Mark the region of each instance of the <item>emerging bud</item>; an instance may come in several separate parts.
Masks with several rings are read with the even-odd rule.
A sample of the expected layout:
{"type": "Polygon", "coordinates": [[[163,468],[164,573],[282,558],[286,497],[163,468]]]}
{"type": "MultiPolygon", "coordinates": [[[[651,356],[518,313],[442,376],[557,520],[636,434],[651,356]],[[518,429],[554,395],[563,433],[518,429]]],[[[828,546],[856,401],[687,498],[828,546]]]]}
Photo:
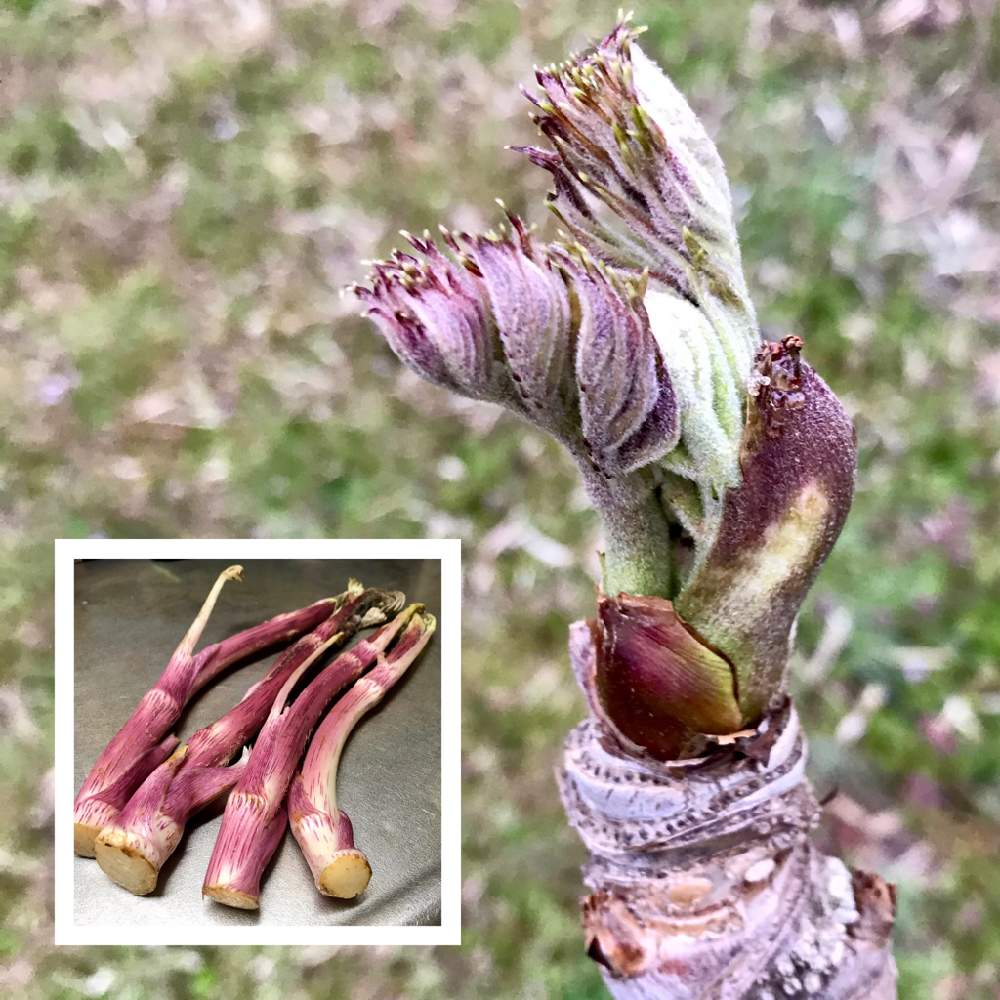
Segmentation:
{"type": "Polygon", "coordinates": [[[589,53],[535,72],[544,94],[528,98],[538,109],[533,119],[555,150],[518,147],[555,178],[549,205],[572,236],[597,259],[613,267],[648,273],[652,280],[645,304],[652,330],[668,367],[681,418],[678,446],[663,453],[660,466],[667,475],[662,497],[669,516],[684,525],[702,555],[718,525],[720,495],[739,483],[738,455],[746,388],[760,336],[743,274],[727,179],[719,153],[681,94],[634,42],[639,32],[623,21],[589,53]]]}
{"type": "Polygon", "coordinates": [[[525,95],[538,110],[533,120],[555,148],[555,153],[530,147],[520,149],[536,163],[551,172],[557,185],[552,200],[554,211],[580,241],[610,264],[634,270],[648,269],[658,280],[690,296],[690,252],[685,241],[685,230],[732,253],[737,242],[731,216],[729,186],[718,153],[683,97],[633,42],[639,33],[623,21],[591,51],[563,63],[536,70],[536,80],[545,93],[539,97],[525,95]],[[618,219],[610,219],[601,211],[601,202],[618,219]]]}
{"type": "Polygon", "coordinates": [[[376,267],[370,288],[357,289],[397,354],[426,378],[471,396],[503,403],[562,441],[577,461],[605,528],[604,592],[621,596],[603,599],[591,695],[597,714],[635,748],[662,755],[680,752],[693,735],[754,723],[781,688],[793,620],[847,513],[853,489],[854,433],[839,401],[800,358],[797,337],[763,346],[744,279],[726,174],[717,151],[682,95],[634,43],[638,32],[622,22],[590,52],[536,72],[540,87],[534,119],[553,149],[521,148],[556,180],[549,204],[567,230],[556,245],[534,245],[520,220],[508,214],[510,228],[483,236],[444,233],[452,259],[427,240],[409,239],[423,259],[400,253],[376,267]]]}
{"type": "Polygon", "coordinates": [[[401,253],[375,267],[370,286],[356,289],[398,356],[423,377],[464,394],[504,404],[562,441],[577,461],[606,530],[605,588],[672,596],[678,579],[671,557],[671,524],[679,524],[693,538],[696,562],[705,556],[718,530],[722,495],[740,483],[739,451],[747,386],[760,336],[742,272],[725,171],[715,147],[682,96],[633,43],[637,33],[623,22],[591,52],[535,74],[545,94],[535,99],[536,122],[555,150],[522,149],[556,178],[550,203],[568,231],[554,246],[534,245],[520,220],[508,213],[509,230],[477,236],[442,231],[453,257],[447,257],[429,240],[406,236],[423,258],[401,253]]]}

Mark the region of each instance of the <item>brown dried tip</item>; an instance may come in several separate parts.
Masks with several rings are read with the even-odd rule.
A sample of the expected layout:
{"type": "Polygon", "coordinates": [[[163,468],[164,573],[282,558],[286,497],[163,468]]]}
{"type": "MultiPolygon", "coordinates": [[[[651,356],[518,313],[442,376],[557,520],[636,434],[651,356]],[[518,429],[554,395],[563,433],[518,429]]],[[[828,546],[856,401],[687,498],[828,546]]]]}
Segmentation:
{"type": "Polygon", "coordinates": [[[888,939],[894,925],[896,909],[896,886],[887,882],[877,874],[859,870],[852,870],[852,879],[855,902],[860,918],[852,931],[852,936],[873,941],[880,944],[888,939]]]}

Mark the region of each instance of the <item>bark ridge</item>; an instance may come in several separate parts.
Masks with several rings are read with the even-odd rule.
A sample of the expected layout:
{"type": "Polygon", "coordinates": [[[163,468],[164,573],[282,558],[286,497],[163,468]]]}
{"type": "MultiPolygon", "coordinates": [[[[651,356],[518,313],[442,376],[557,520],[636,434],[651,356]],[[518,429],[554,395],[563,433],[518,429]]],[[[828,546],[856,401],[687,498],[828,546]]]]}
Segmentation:
{"type": "MultiPolygon", "coordinates": [[[[609,993],[622,1000],[895,1000],[896,972],[890,946],[895,906],[894,888],[875,874],[849,870],[839,859],[823,855],[811,841],[821,812],[805,773],[807,746],[793,704],[785,697],[750,734],[719,738],[701,758],[663,762],[628,754],[596,718],[590,717],[568,734],[559,781],[565,812],[590,853],[583,877],[591,892],[581,904],[588,954],[601,964],[609,993]]],[[[575,659],[594,655],[593,648],[574,641],[571,652],[575,659]]],[[[578,677],[592,674],[591,664],[575,662],[578,677]]]]}

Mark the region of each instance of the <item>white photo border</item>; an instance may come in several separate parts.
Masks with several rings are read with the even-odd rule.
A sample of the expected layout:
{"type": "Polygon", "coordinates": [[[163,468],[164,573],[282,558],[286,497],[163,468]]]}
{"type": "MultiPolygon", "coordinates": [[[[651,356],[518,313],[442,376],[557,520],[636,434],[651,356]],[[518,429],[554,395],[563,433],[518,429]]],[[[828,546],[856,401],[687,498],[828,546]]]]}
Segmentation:
{"type": "Polygon", "coordinates": [[[326,945],[433,946],[461,944],[461,541],[454,539],[110,539],[55,539],[55,944],[71,946],[110,945],[326,945]],[[189,930],[165,928],[151,936],[150,929],[98,924],[74,925],[74,900],[72,806],[74,795],[74,562],[83,559],[182,559],[201,560],[300,559],[363,560],[388,559],[441,560],[441,615],[439,634],[441,643],[441,924],[434,926],[196,926],[189,930]]]}

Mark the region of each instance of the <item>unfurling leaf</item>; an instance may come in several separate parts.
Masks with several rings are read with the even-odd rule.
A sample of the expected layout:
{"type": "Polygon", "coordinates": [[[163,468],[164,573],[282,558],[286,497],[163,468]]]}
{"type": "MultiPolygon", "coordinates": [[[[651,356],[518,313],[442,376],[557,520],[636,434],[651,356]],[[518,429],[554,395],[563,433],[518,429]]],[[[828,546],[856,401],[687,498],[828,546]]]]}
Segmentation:
{"type": "Polygon", "coordinates": [[[414,245],[424,254],[424,260],[397,251],[390,260],[375,265],[371,287],[355,286],[355,294],[368,304],[368,315],[374,320],[397,356],[409,367],[428,380],[465,395],[502,403],[512,394],[509,375],[496,360],[495,328],[490,319],[489,305],[483,284],[443,254],[431,240],[413,240],[414,245]]]}
{"type": "Polygon", "coordinates": [[[428,239],[410,239],[423,258],[400,254],[375,266],[371,286],[355,288],[398,356],[422,376],[470,396],[503,403],[559,438],[583,466],[609,479],[638,469],[669,452],[678,440],[679,414],[665,359],[658,348],[642,302],[645,279],[618,274],[593,261],[581,247],[536,247],[518,217],[508,214],[510,228],[501,235],[444,234],[457,265],[428,239]]]}
{"type": "Polygon", "coordinates": [[[642,299],[645,281],[631,281],[617,276],[604,267],[594,264],[584,252],[573,253],[553,251],[555,258],[570,275],[579,309],[575,369],[578,388],[581,432],[589,458],[606,477],[638,470],[674,448],[680,431],[678,407],[664,359],[652,335],[642,299]]]}
{"type": "Polygon", "coordinates": [[[549,205],[572,236],[595,260],[615,269],[649,274],[650,280],[644,303],[650,326],[666,365],[681,420],[679,434],[670,447],[650,456],[669,474],[691,481],[693,490],[665,491],[663,499],[669,518],[679,520],[693,537],[697,558],[703,555],[718,524],[720,495],[739,483],[738,455],[747,382],[761,337],[744,279],[727,178],[716,148],[681,94],[634,42],[638,32],[623,21],[595,49],[567,62],[535,71],[544,94],[528,97],[537,109],[533,119],[555,150],[519,147],[556,180],[549,205]]]}
{"type": "Polygon", "coordinates": [[[536,263],[530,238],[517,217],[509,216],[518,238],[503,239],[478,236],[468,240],[469,255],[482,275],[508,368],[524,409],[537,423],[564,439],[573,433],[575,401],[571,392],[570,309],[567,290],[561,277],[544,259],[536,263]]]}
{"type": "Polygon", "coordinates": [[[614,266],[639,271],[646,269],[659,281],[688,297],[692,296],[690,236],[714,258],[710,270],[721,293],[746,298],[726,172],[714,145],[685,100],[659,68],[634,43],[638,32],[623,21],[590,52],[561,64],[536,70],[536,80],[545,93],[538,97],[526,95],[537,109],[534,120],[556,152],[526,146],[519,149],[553,175],[557,186],[551,202],[558,217],[594,255],[614,266]]]}

